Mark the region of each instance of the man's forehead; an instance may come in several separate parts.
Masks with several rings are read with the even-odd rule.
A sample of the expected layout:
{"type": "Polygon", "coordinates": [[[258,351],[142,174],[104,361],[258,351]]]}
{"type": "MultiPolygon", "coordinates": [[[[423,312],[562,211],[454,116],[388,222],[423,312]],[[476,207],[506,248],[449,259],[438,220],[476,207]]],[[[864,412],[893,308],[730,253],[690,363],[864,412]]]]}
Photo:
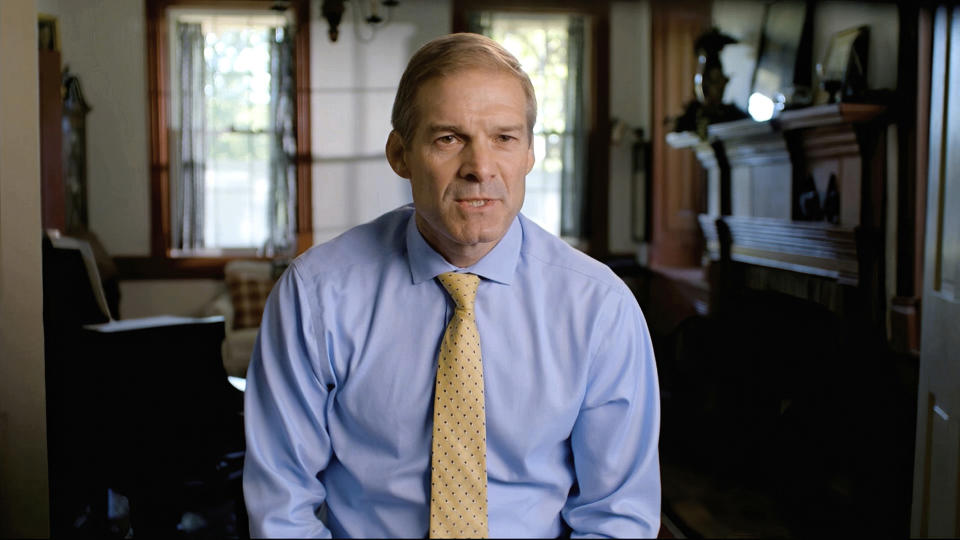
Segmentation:
{"type": "Polygon", "coordinates": [[[472,104],[481,102],[496,95],[512,94],[511,98],[517,98],[517,104],[525,111],[527,96],[520,81],[512,74],[486,69],[472,69],[458,72],[426,80],[419,87],[414,98],[422,118],[433,112],[438,112],[445,105],[461,106],[469,108],[472,104]],[[483,92],[479,95],[470,92],[474,87],[496,85],[500,87],[492,92],[483,92]],[[454,91],[449,90],[454,85],[461,85],[467,78],[471,79],[469,88],[461,87],[454,91]]]}
{"type": "Polygon", "coordinates": [[[513,81],[521,92],[525,94],[520,78],[513,73],[502,69],[480,66],[468,66],[445,73],[432,76],[421,81],[418,87],[418,96],[425,89],[435,89],[445,82],[456,81],[463,79],[474,77],[478,78],[484,81],[501,80],[508,80],[513,81]]]}

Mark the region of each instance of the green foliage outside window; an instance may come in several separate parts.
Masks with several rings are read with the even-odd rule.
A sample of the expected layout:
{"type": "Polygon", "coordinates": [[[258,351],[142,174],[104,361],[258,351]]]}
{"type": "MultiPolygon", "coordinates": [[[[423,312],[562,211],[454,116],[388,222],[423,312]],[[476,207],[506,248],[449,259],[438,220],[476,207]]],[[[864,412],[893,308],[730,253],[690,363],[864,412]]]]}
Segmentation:
{"type": "Polygon", "coordinates": [[[269,87],[270,83],[269,62],[269,41],[274,31],[254,28],[239,28],[206,33],[204,55],[208,72],[205,90],[209,150],[207,158],[211,161],[266,161],[269,157],[269,139],[266,131],[269,127],[269,87]]]}

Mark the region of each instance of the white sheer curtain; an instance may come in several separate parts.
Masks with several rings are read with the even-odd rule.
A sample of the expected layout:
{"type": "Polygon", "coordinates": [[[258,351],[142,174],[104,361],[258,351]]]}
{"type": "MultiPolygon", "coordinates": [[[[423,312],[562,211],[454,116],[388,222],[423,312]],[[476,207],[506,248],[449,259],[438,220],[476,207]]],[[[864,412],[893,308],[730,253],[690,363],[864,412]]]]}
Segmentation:
{"type": "Polygon", "coordinates": [[[271,30],[270,64],[271,84],[270,88],[271,118],[270,176],[269,180],[268,223],[269,230],[265,251],[268,256],[283,253],[289,253],[295,250],[296,202],[296,148],[295,75],[293,29],[289,26],[271,30]]]}
{"type": "Polygon", "coordinates": [[[563,167],[561,179],[561,220],[560,235],[577,238],[584,236],[582,226],[585,221],[585,199],[586,161],[587,149],[583,99],[584,41],[584,17],[570,16],[568,30],[567,57],[566,104],[565,111],[567,131],[564,138],[563,153],[563,167]]]}
{"type": "Polygon", "coordinates": [[[206,72],[204,60],[204,37],[200,24],[179,22],[177,26],[178,56],[174,64],[178,70],[178,106],[175,112],[179,129],[177,133],[177,157],[172,164],[174,168],[171,182],[172,210],[171,223],[173,248],[181,250],[196,250],[204,247],[205,144],[206,128],[204,89],[206,72]]]}

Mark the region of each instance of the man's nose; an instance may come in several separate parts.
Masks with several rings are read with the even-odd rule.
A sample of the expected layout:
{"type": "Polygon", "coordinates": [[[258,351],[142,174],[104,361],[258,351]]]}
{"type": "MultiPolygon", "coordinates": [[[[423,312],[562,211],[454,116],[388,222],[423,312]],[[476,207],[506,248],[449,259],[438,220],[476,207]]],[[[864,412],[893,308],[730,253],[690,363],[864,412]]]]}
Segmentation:
{"type": "Polygon", "coordinates": [[[493,150],[486,141],[478,140],[473,140],[467,144],[462,153],[463,158],[459,172],[460,176],[468,180],[480,182],[488,181],[494,179],[496,175],[496,170],[493,150]]]}

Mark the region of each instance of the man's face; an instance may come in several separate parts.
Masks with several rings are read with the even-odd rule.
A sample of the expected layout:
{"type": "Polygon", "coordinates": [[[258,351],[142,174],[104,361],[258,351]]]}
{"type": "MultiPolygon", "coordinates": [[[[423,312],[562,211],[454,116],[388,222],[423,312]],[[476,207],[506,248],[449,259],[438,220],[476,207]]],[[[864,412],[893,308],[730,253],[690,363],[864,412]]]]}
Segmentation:
{"type": "Polygon", "coordinates": [[[471,264],[490,251],[504,235],[523,204],[526,175],[533,166],[534,156],[526,125],[525,96],[520,82],[511,75],[489,70],[469,69],[448,76],[427,81],[418,91],[416,97],[417,125],[410,141],[404,145],[396,133],[392,133],[387,145],[388,159],[396,172],[411,181],[418,228],[427,241],[453,264],[464,266],[471,264]]]}

